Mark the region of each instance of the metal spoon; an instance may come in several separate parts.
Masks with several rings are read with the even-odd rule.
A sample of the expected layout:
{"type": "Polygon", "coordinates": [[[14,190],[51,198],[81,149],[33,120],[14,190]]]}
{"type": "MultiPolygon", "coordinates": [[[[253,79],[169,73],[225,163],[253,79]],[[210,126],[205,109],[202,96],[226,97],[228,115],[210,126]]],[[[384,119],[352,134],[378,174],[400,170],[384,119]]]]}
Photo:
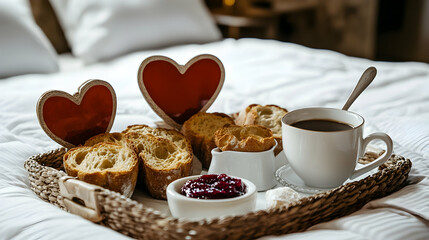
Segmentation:
{"type": "Polygon", "coordinates": [[[370,67],[365,70],[347,101],[343,107],[342,110],[346,110],[347,111],[352,104],[356,99],[371,83],[375,77],[377,73],[377,71],[375,67],[370,67]]]}

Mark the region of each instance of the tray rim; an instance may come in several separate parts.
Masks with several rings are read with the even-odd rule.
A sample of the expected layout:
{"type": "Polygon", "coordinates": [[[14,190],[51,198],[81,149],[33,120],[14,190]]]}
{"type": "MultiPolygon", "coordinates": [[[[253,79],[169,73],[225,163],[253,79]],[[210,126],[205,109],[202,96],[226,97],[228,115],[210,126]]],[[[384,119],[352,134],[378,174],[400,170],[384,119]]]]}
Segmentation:
{"type": "MultiPolygon", "coordinates": [[[[203,238],[210,236],[216,239],[227,237],[233,239],[247,239],[272,234],[281,234],[302,231],[319,222],[327,221],[338,217],[342,214],[331,217],[326,212],[330,208],[325,206],[317,206],[323,200],[338,201],[342,194],[353,192],[359,192],[352,201],[360,200],[359,205],[363,206],[361,202],[365,198],[364,193],[373,195],[367,202],[373,199],[388,195],[402,187],[407,178],[411,168],[411,161],[399,155],[392,155],[387,164],[382,165],[377,173],[355,182],[348,183],[328,191],[305,197],[299,201],[288,206],[275,209],[259,210],[242,215],[225,217],[195,221],[175,218],[161,213],[154,209],[147,207],[143,204],[114,192],[102,188],[98,195],[104,220],[99,223],[131,237],[144,238],[151,236],[156,236],[161,239],[178,238],[190,236],[194,239],[203,238]],[[308,218],[308,213],[312,212],[322,215],[322,218],[305,222],[299,226],[276,226],[276,222],[256,228],[261,232],[254,232],[239,234],[234,231],[234,227],[230,228],[224,224],[234,224],[235,227],[250,220],[254,222],[267,217],[277,219],[283,215],[293,215],[300,210],[300,206],[308,207],[304,218],[308,218]],[[118,219],[112,219],[110,212],[118,213],[109,205],[117,203],[129,210],[135,211],[147,217],[146,221],[139,224],[148,225],[157,224],[157,232],[136,228],[136,232],[123,226],[116,226],[118,219]],[[162,237],[159,232],[168,232],[167,237],[162,237]],[[192,230],[181,232],[175,230],[184,228],[192,230]],[[387,189],[385,193],[378,193],[380,189],[387,189]],[[213,231],[224,228],[225,232],[213,231]],[[387,186],[396,179],[392,186],[387,186]],[[364,189],[359,188],[366,185],[364,189]],[[356,186],[359,182],[360,186],[356,186]]],[[[55,165],[44,164],[46,159],[61,158],[65,152],[66,148],[59,148],[48,152],[35,155],[26,160],[24,164],[25,168],[29,174],[31,189],[41,198],[67,211],[62,201],[62,196],[54,191],[58,186],[58,180],[63,176],[67,176],[65,172],[58,169],[59,167],[55,165]]],[[[359,209],[345,211],[342,216],[347,215],[359,209]]],[[[132,216],[122,212],[123,216],[135,220],[132,216]]]]}

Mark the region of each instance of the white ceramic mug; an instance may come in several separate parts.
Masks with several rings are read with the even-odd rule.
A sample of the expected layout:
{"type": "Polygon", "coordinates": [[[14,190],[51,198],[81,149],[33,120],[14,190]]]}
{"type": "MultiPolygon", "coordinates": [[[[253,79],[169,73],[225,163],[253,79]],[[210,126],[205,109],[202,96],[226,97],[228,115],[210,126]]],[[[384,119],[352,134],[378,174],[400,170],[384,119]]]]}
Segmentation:
{"type": "Polygon", "coordinates": [[[391,138],[386,133],[374,133],[363,139],[363,133],[364,119],[358,114],[348,111],[330,108],[307,108],[288,112],[282,119],[282,129],[283,147],[287,160],[294,171],[304,182],[308,186],[322,188],[330,188],[338,186],[344,183],[348,178],[353,179],[383,164],[391,155],[393,146],[391,138]],[[351,129],[329,132],[308,130],[296,127],[291,125],[298,122],[306,120],[325,120],[344,123],[352,127],[351,129]],[[382,140],[385,143],[387,148],[384,154],[369,164],[359,169],[356,169],[358,159],[363,156],[365,149],[369,142],[376,139],[382,140]]]}
{"type": "Polygon", "coordinates": [[[219,174],[223,173],[247,179],[251,181],[256,187],[257,191],[262,191],[273,188],[275,184],[275,161],[274,150],[277,145],[277,141],[274,147],[266,151],[260,152],[250,152],[228,151],[222,151],[218,148],[216,148],[211,151],[212,155],[212,160],[208,172],[210,174],[214,173],[219,174]]]}

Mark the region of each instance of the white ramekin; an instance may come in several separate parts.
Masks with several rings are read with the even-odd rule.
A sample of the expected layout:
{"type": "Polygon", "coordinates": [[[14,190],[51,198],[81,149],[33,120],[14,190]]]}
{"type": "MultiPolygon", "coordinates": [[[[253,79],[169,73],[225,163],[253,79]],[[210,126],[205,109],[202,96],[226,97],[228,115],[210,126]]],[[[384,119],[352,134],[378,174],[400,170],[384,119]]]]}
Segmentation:
{"type": "Polygon", "coordinates": [[[200,177],[202,175],[195,175],[176,180],[169,184],[167,188],[167,198],[170,211],[173,217],[180,218],[184,218],[192,220],[198,220],[206,218],[213,218],[231,215],[240,215],[245,214],[254,210],[256,205],[256,188],[254,184],[248,180],[242,178],[230,176],[236,178],[241,179],[246,186],[246,192],[244,195],[232,198],[222,199],[199,199],[187,197],[181,194],[181,189],[186,181],[200,177]]]}

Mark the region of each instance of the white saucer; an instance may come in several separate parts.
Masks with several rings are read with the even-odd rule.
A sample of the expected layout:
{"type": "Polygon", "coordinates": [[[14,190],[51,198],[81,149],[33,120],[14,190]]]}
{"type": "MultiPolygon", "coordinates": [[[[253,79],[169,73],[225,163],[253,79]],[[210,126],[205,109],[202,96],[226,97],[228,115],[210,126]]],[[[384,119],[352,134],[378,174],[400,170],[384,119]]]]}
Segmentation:
{"type": "MultiPolygon", "coordinates": [[[[288,163],[277,170],[275,175],[278,182],[283,185],[291,188],[298,192],[310,194],[314,194],[327,191],[334,188],[320,188],[312,187],[305,185],[302,179],[298,176],[296,174],[288,163]]],[[[376,168],[352,180],[347,179],[343,184],[360,180],[377,172],[379,168],[376,168]]],[[[357,166],[358,169],[364,165],[358,163],[357,166]]]]}

